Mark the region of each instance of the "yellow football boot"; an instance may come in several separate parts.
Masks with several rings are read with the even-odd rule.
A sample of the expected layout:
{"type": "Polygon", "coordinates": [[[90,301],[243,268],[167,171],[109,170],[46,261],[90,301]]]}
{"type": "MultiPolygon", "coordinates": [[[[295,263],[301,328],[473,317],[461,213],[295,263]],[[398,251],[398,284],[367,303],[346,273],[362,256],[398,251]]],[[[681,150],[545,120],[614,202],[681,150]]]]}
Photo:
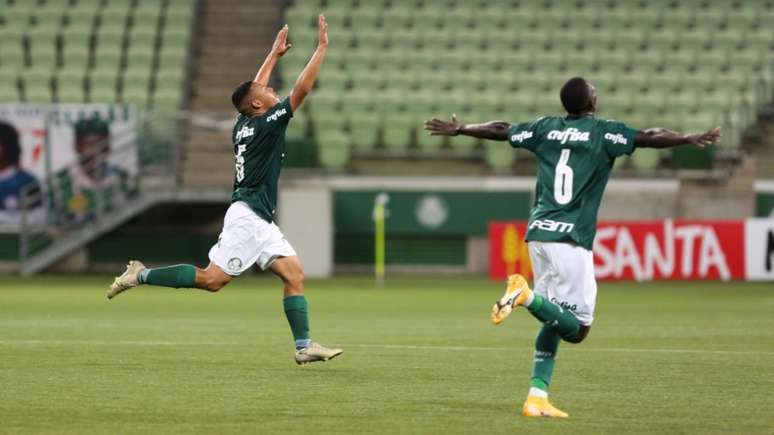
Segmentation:
{"type": "Polygon", "coordinates": [[[498,325],[510,314],[515,306],[523,305],[528,299],[532,292],[526,280],[521,274],[509,275],[505,294],[493,306],[490,317],[493,324],[498,325]]]}
{"type": "Polygon", "coordinates": [[[547,398],[545,398],[534,396],[528,396],[523,406],[522,415],[528,417],[540,417],[563,418],[567,418],[568,414],[556,408],[550,404],[547,398]]]}

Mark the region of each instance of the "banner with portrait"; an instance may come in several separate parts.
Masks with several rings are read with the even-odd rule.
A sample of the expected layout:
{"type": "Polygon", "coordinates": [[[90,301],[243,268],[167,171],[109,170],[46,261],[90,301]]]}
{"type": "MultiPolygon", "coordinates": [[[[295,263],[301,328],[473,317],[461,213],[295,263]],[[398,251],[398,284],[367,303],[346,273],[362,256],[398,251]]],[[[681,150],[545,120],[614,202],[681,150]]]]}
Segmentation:
{"type": "Polygon", "coordinates": [[[0,104],[0,226],[12,229],[20,224],[23,195],[27,194],[27,217],[37,222],[85,221],[93,214],[115,206],[135,191],[138,166],[136,146],[137,113],[131,106],[103,104],[72,104],[50,105],[26,104],[0,104]]]}

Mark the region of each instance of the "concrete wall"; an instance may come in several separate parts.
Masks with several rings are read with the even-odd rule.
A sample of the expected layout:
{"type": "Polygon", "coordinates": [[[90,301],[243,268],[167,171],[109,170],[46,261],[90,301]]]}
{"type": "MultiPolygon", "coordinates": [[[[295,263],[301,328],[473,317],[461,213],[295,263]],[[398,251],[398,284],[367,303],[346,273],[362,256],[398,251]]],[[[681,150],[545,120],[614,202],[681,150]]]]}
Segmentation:
{"type": "Polygon", "coordinates": [[[332,197],[330,189],[324,186],[309,185],[305,187],[298,185],[282,188],[280,193],[279,202],[280,206],[278,223],[286,238],[296,250],[302,262],[307,277],[316,278],[324,278],[330,276],[333,270],[333,214],[332,197]]]}

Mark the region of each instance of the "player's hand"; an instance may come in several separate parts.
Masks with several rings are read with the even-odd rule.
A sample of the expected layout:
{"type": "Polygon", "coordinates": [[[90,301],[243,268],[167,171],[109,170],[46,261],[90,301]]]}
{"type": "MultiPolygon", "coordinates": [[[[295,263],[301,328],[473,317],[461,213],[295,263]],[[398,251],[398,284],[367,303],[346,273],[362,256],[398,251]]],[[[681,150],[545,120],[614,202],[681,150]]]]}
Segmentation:
{"type": "Polygon", "coordinates": [[[292,46],[291,44],[287,43],[287,38],[289,29],[287,23],[278,33],[273,44],[272,49],[273,52],[280,57],[286,53],[292,46]]]}
{"type": "Polygon", "coordinates": [[[430,135],[449,136],[455,136],[459,134],[462,126],[457,120],[456,114],[452,114],[451,121],[445,121],[437,118],[433,118],[424,122],[424,129],[428,131],[430,135]]]}
{"type": "Polygon", "coordinates": [[[318,18],[318,46],[323,46],[327,47],[328,43],[327,22],[324,15],[320,14],[318,18]]]}
{"type": "Polygon", "coordinates": [[[715,128],[704,133],[697,134],[693,134],[688,136],[688,142],[691,144],[696,145],[702,148],[708,145],[715,143],[721,136],[721,131],[720,127],[715,127],[715,128]]]}

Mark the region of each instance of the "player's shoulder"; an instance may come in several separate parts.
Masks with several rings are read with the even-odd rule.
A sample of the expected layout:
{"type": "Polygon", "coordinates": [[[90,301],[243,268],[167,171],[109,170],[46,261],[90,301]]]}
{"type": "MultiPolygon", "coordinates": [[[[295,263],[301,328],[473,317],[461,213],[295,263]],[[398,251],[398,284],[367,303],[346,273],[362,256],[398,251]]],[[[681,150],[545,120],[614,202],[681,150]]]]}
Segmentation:
{"type": "Polygon", "coordinates": [[[607,118],[595,117],[594,119],[596,120],[598,124],[609,127],[619,127],[617,126],[627,125],[623,122],[612,118],[607,118]]]}

